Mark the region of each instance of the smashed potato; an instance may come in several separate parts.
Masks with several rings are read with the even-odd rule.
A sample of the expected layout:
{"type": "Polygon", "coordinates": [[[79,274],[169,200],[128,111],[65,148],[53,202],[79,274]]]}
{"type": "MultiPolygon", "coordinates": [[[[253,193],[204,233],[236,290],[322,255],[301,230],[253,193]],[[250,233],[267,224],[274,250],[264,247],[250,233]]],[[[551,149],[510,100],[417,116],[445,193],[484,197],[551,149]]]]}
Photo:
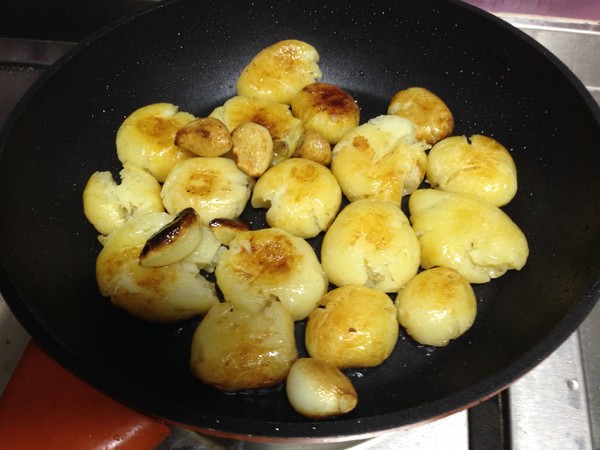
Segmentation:
{"type": "Polygon", "coordinates": [[[386,202],[369,199],[352,202],[340,212],[324,236],[321,249],[321,262],[329,280],[337,286],[353,285],[363,285],[387,292],[395,292],[418,272],[420,260],[420,249],[417,237],[404,213],[399,206],[386,202]]]}
{"type": "Polygon", "coordinates": [[[418,238],[421,248],[421,266],[426,269],[436,266],[450,267],[456,270],[471,283],[484,283],[501,276],[510,269],[520,270],[525,264],[529,253],[526,237],[509,216],[496,206],[468,195],[445,192],[433,189],[421,189],[413,192],[409,200],[410,220],[418,238]]]}
{"type": "Polygon", "coordinates": [[[477,308],[475,294],[468,281],[453,269],[445,267],[437,267],[421,272],[408,282],[398,293],[396,300],[396,305],[399,323],[405,328],[411,337],[421,344],[440,347],[447,345],[450,340],[458,338],[470,328],[475,320],[477,308]]]}
{"type": "Polygon", "coordinates": [[[164,226],[173,221],[174,217],[166,213],[153,212],[135,216],[108,236],[96,262],[96,277],[101,294],[110,298],[114,305],[139,318],[153,322],[175,322],[205,313],[214,304],[218,302],[214,284],[206,280],[198,271],[195,266],[180,262],[160,267],[145,267],[140,264],[139,256],[148,238],[164,226]]]}
{"type": "Polygon", "coordinates": [[[293,158],[281,162],[268,170],[257,182],[254,188],[251,201],[252,206],[256,208],[268,208],[266,216],[267,221],[270,226],[280,228],[294,235],[304,238],[312,238],[328,228],[334,219],[341,205],[342,197],[341,190],[337,181],[329,169],[322,165],[310,160],[299,158],[293,158]]]}
{"type": "Polygon", "coordinates": [[[291,367],[287,377],[286,386],[287,398],[294,409],[304,416],[316,419],[325,418],[347,413],[354,409],[358,400],[357,393],[349,378],[339,369],[335,366],[326,362],[312,358],[299,358],[291,367]]]}
{"type": "Polygon", "coordinates": [[[339,368],[362,367],[372,367],[380,364],[389,357],[397,341],[399,332],[396,309],[390,297],[381,291],[363,286],[349,285],[330,290],[319,302],[318,307],[311,312],[307,322],[305,340],[307,351],[312,358],[325,361],[339,368]]]}
{"type": "Polygon", "coordinates": [[[432,92],[422,87],[411,87],[395,93],[388,107],[388,114],[392,114],[407,118],[416,124],[417,128],[416,133],[417,140],[422,140],[431,145],[451,135],[454,128],[454,118],[448,106],[436,95],[432,92]]]}
{"type": "Polygon", "coordinates": [[[305,129],[319,132],[327,139],[330,144],[335,144],[347,132],[359,125],[360,117],[360,111],[357,103],[350,94],[338,86],[326,83],[313,83],[302,88],[294,97],[291,102],[292,114],[302,120],[305,129]]]}
{"type": "Polygon", "coordinates": [[[270,301],[279,300],[295,321],[305,319],[328,289],[327,279],[313,249],[305,240],[276,228],[268,228],[260,230],[241,232],[229,243],[229,249],[222,254],[215,270],[217,283],[225,299],[238,307],[260,312],[270,301]]]}
{"type": "Polygon", "coordinates": [[[117,184],[109,171],[92,173],[84,189],[82,198],[85,216],[100,234],[107,235],[126,222],[131,216],[148,212],[163,212],[164,208],[160,195],[161,187],[155,178],[147,172],[130,163],[126,163],[120,173],[121,183],[117,184]]]}
{"type": "Polygon", "coordinates": [[[237,218],[243,211],[250,197],[253,183],[253,179],[241,171],[232,160],[218,157],[194,157],[181,162],[170,172],[162,187],[161,195],[166,210],[173,215],[186,208],[191,207],[195,209],[204,225],[208,225],[211,220],[217,218],[237,218]]]}
{"type": "Polygon", "coordinates": [[[294,324],[289,314],[278,301],[274,301],[259,311],[250,311],[227,302],[214,305],[203,319],[196,330],[192,339],[190,364],[193,374],[201,380],[220,389],[228,391],[269,387],[284,381],[292,365],[297,358],[297,351],[294,333],[294,324]]]}
{"type": "Polygon", "coordinates": [[[302,41],[290,39],[278,42],[260,51],[243,70],[237,81],[237,89],[238,95],[256,98],[275,102],[289,104],[296,93],[305,86],[321,78],[322,74],[318,65],[319,55],[314,47],[302,41]]]}
{"type": "Polygon", "coordinates": [[[415,125],[407,119],[392,115],[376,117],[346,133],[340,141],[333,147],[331,169],[347,198],[352,201],[368,198],[386,201],[399,205],[403,196],[409,194],[418,187],[424,178],[427,163],[425,150],[429,147],[424,141],[417,140],[415,133],[415,125]]]}
{"type": "Polygon", "coordinates": [[[514,161],[507,149],[494,139],[483,135],[473,135],[468,139],[464,136],[456,136],[447,138],[434,145],[429,153],[426,175],[428,181],[433,187],[446,191],[473,195],[496,206],[503,206],[510,202],[517,191],[517,173],[514,161]]]}
{"type": "Polygon", "coordinates": [[[169,103],[157,103],[138,108],[126,118],[118,129],[116,139],[117,155],[122,164],[130,163],[151,173],[159,182],[163,182],[173,167],[179,162],[197,155],[184,149],[177,147],[175,140],[176,133],[184,126],[197,118],[191,114],[179,111],[178,107],[169,103]]]}

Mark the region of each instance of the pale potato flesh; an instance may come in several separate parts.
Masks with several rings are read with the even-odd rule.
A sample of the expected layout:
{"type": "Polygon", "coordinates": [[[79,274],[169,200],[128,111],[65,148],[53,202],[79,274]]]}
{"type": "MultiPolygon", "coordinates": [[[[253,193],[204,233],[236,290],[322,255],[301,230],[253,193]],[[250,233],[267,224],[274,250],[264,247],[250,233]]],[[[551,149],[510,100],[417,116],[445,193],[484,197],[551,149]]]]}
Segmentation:
{"type": "Polygon", "coordinates": [[[468,139],[464,136],[455,136],[444,139],[433,146],[429,153],[426,175],[428,181],[432,186],[447,192],[453,192],[473,195],[496,206],[503,206],[510,202],[517,191],[517,173],[514,161],[507,149],[494,139],[483,135],[473,135],[468,139]]]}
{"type": "Polygon", "coordinates": [[[390,297],[381,291],[363,286],[349,285],[332,290],[325,295],[309,316],[306,327],[305,342],[308,353],[312,358],[325,361],[339,368],[362,367],[371,367],[379,365],[389,357],[397,342],[399,331],[396,309],[390,297]]]}
{"type": "Polygon", "coordinates": [[[321,262],[330,282],[338,286],[353,284],[364,285],[386,292],[395,292],[418,272],[420,260],[420,249],[417,237],[405,215],[399,207],[388,202],[366,199],[350,203],[340,212],[324,236],[321,251],[321,262]]]}
{"type": "Polygon", "coordinates": [[[214,305],[197,328],[192,339],[190,362],[192,373],[201,380],[220,389],[228,391],[267,387],[283,382],[297,357],[297,350],[294,333],[294,323],[289,314],[279,302],[274,301],[261,310],[253,312],[226,302],[214,305]]]}
{"type": "Polygon", "coordinates": [[[200,228],[201,236],[200,243],[191,253],[181,260],[182,263],[191,264],[195,265],[197,269],[209,273],[213,273],[220,256],[226,249],[208,226],[201,225],[200,228]]]}
{"type": "Polygon", "coordinates": [[[163,182],[173,167],[179,162],[196,155],[175,145],[175,136],[182,127],[196,119],[194,115],[179,111],[178,107],[169,103],[157,103],[145,106],[136,110],[125,119],[118,130],[116,138],[117,156],[123,164],[130,162],[138,167],[151,173],[159,182],[163,182]]]}
{"type": "Polygon", "coordinates": [[[425,150],[429,147],[425,142],[416,139],[414,124],[408,120],[397,116],[379,116],[345,134],[332,150],[332,172],[339,182],[343,192],[350,202],[366,198],[388,201],[399,205],[403,196],[409,194],[418,187],[424,178],[427,161],[425,150]]]}
{"type": "Polygon", "coordinates": [[[296,93],[305,86],[321,78],[322,74],[318,65],[319,55],[316,49],[309,44],[298,40],[289,39],[278,42],[260,51],[243,70],[238,79],[237,84],[238,95],[262,99],[276,102],[289,104],[296,93]]]}
{"type": "Polygon", "coordinates": [[[163,212],[164,208],[160,194],[161,186],[154,177],[147,172],[130,163],[126,163],[120,173],[121,183],[117,184],[109,171],[97,172],[91,175],[84,189],[82,198],[85,216],[101,235],[108,235],[134,215],[149,212],[163,212]]]}
{"type": "Polygon", "coordinates": [[[293,158],[281,162],[271,168],[259,178],[254,188],[251,203],[254,208],[268,208],[266,216],[267,221],[270,226],[280,228],[296,236],[304,238],[312,238],[328,228],[338,212],[341,205],[342,195],[338,182],[329,169],[322,165],[310,160],[299,158],[293,158]]]}
{"type": "Polygon", "coordinates": [[[399,292],[396,299],[399,323],[405,328],[410,336],[421,344],[440,347],[447,345],[450,340],[457,338],[466,332],[472,325],[476,317],[477,307],[475,294],[469,282],[454,269],[443,267],[437,267],[421,272],[408,282],[399,292]]]}
{"type": "Polygon", "coordinates": [[[180,262],[160,267],[145,267],[139,264],[139,255],[148,238],[175,218],[167,213],[154,212],[135,216],[108,236],[96,262],[96,277],[101,294],[110,298],[113,304],[139,318],[154,322],[173,322],[203,314],[218,301],[214,285],[204,278],[195,267],[180,262]]]}
{"type": "Polygon", "coordinates": [[[165,207],[168,212],[174,215],[186,208],[191,207],[197,212],[201,220],[202,224],[206,225],[215,218],[237,218],[243,211],[250,197],[253,179],[241,171],[232,160],[219,157],[194,157],[181,162],[170,172],[162,187],[161,195],[165,207]]]}
{"type": "Polygon", "coordinates": [[[260,230],[241,232],[230,242],[229,249],[221,255],[215,271],[217,283],[226,300],[239,307],[254,311],[260,311],[270,302],[275,299],[281,302],[295,320],[305,319],[328,289],[327,279],[312,247],[303,239],[276,228],[269,228],[260,230]]]}
{"type": "Polygon", "coordinates": [[[519,270],[525,265],[529,252],[526,236],[509,216],[496,206],[468,195],[444,192],[434,189],[421,189],[412,194],[409,201],[410,220],[419,240],[421,248],[421,266],[426,269],[437,266],[449,267],[455,269],[471,283],[484,283],[501,276],[510,269],[519,270]]]}

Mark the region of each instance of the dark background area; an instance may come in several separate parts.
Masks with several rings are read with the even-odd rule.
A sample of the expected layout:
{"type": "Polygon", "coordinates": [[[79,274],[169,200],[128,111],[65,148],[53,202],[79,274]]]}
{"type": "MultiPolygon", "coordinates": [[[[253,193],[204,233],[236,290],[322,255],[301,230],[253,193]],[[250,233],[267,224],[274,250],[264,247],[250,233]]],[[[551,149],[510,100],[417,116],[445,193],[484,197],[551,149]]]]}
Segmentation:
{"type": "Polygon", "coordinates": [[[130,12],[156,4],[159,0],[56,0],[51,2],[35,0],[5,0],[0,3],[0,37],[36,39],[77,42],[97,30],[130,12]]]}

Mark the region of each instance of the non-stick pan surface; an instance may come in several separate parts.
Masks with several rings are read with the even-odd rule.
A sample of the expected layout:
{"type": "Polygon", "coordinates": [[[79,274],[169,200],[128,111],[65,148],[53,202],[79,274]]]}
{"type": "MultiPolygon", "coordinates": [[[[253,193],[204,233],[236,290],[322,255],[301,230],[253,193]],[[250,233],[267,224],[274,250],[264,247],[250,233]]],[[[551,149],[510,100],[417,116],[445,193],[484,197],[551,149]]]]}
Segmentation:
{"type": "MultiPolygon", "coordinates": [[[[211,432],[262,439],[297,438],[349,438],[429,420],[468,406],[505,387],[549,354],[578,326],[597,300],[600,262],[600,178],[596,173],[600,154],[600,115],[596,104],[577,80],[559,61],[523,34],[480,10],[449,0],[385,0],[333,3],[318,0],[245,2],[185,0],[165,3],[129,18],[89,39],[63,59],[25,97],[2,134],[0,162],[0,283],[6,301],[34,338],[61,363],[108,395],[150,414],[211,432]],[[286,38],[302,39],[319,50],[325,81],[337,84],[354,94],[361,106],[363,120],[385,113],[388,101],[396,91],[411,86],[425,86],[445,100],[456,117],[455,135],[480,133],[495,137],[511,151],[519,172],[519,192],[505,209],[527,234],[531,253],[525,269],[476,288],[479,314],[471,331],[441,350],[420,347],[403,334],[392,357],[377,369],[349,371],[359,393],[359,406],[346,417],[314,422],[292,411],[281,388],[246,394],[224,394],[194,379],[188,369],[189,340],[197,321],[158,326],[131,318],[99,295],[93,271],[100,246],[82,211],[81,194],[89,175],[97,170],[119,171],[114,142],[117,128],[128,114],[144,105],[165,100],[201,117],[234,94],[237,77],[250,58],[264,47],[286,38]]],[[[262,219],[252,211],[248,216],[260,225],[262,219]]]]}

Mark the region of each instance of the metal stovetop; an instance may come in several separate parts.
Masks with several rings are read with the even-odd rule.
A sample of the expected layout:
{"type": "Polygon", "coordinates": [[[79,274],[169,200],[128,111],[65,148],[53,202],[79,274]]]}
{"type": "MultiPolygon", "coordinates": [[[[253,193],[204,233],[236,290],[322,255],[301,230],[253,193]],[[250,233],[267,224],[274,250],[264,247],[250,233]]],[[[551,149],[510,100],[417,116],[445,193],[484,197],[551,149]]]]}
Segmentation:
{"type": "MultiPolygon", "coordinates": [[[[362,443],[322,444],[322,448],[378,448],[435,449],[440,448],[453,450],[507,448],[528,450],[533,449],[600,450],[600,303],[578,330],[554,353],[537,367],[503,393],[467,411],[463,411],[437,421],[400,432],[391,433],[362,443]]],[[[537,16],[497,13],[500,17],[518,27],[549,49],[579,77],[600,104],[600,21],[561,19],[537,16]]],[[[55,61],[74,46],[74,42],[52,41],[37,39],[22,39],[0,37],[0,126],[4,123],[15,104],[32,83],[55,61]]],[[[4,389],[30,337],[14,317],[0,296],[0,395],[4,389]]],[[[189,443],[187,448],[211,448],[244,449],[264,448],[257,444],[241,442],[204,440],[181,430],[175,430],[174,436],[160,448],[174,448],[174,439],[189,443]]],[[[269,448],[289,449],[287,445],[269,445],[269,448]]]]}

